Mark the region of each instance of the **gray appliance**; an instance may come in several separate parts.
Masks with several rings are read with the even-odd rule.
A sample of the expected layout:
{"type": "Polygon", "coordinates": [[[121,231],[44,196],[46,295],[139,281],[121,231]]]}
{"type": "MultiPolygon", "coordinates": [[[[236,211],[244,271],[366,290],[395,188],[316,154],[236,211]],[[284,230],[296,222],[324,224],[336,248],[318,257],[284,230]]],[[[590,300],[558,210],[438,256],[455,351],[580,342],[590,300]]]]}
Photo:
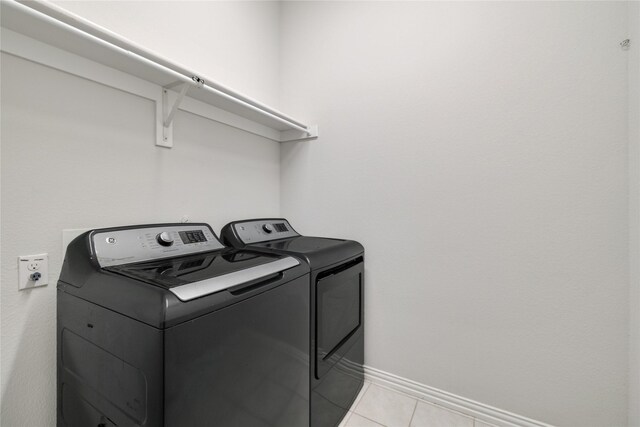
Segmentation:
{"type": "Polygon", "coordinates": [[[234,221],[223,228],[221,236],[225,244],[238,248],[250,249],[261,253],[294,256],[299,258],[311,267],[310,282],[310,352],[311,360],[310,373],[311,427],[332,427],[338,425],[347,413],[363,385],[364,341],[364,247],[357,241],[333,238],[304,236],[297,233],[286,219],[269,219],[234,221]]]}
{"type": "Polygon", "coordinates": [[[309,267],[295,257],[224,248],[208,224],[156,224],[92,230],[76,238],[68,246],[57,290],[57,426],[150,426],[167,427],[190,426],[309,426],[309,267]]]}

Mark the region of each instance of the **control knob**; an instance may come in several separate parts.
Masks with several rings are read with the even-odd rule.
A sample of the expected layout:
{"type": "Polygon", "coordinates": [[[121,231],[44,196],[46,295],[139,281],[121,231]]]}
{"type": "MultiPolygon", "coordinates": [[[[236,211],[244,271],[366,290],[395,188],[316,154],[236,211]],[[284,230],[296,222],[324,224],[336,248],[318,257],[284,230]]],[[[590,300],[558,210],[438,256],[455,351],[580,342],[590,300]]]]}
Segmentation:
{"type": "Polygon", "coordinates": [[[272,233],[274,230],[274,228],[272,224],[266,223],[268,224],[264,224],[262,228],[267,233],[272,233]]]}
{"type": "Polygon", "coordinates": [[[160,232],[156,237],[157,242],[161,245],[164,246],[169,246],[173,245],[174,241],[170,234],[167,232],[160,232]]]}

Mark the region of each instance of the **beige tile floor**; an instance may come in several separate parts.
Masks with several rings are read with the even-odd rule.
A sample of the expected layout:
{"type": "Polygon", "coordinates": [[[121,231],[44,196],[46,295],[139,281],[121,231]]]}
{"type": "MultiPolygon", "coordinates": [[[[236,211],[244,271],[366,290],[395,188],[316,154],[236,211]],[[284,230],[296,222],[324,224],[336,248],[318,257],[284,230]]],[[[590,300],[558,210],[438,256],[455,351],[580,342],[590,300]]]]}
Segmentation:
{"type": "Polygon", "coordinates": [[[339,427],[492,427],[491,425],[480,421],[466,415],[461,414],[393,390],[366,381],[359,395],[356,399],[349,412],[345,417],[339,427]]]}

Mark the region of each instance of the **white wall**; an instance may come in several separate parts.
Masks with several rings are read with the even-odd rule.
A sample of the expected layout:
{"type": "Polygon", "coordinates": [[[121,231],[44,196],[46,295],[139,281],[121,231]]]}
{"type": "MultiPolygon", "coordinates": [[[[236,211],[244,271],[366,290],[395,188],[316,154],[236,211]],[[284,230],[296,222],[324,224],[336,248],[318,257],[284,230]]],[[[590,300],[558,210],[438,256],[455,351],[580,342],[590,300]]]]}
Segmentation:
{"type": "Polygon", "coordinates": [[[636,1],[629,1],[629,37],[632,43],[629,52],[628,76],[629,92],[629,181],[630,185],[629,190],[630,246],[629,258],[630,262],[630,327],[629,380],[629,426],[640,427],[640,3],[636,1]]]}
{"type": "MultiPolygon", "coordinates": [[[[631,27],[624,2],[501,3],[333,2],[152,2],[62,2],[58,4],[248,95],[321,125],[320,140],[283,145],[280,160],[278,144],[181,112],[176,117],[174,150],[154,148],[153,105],[148,101],[2,54],[1,219],[2,426],[55,425],[55,284],[62,260],[61,229],[175,220],[185,214],[219,228],[231,218],[284,214],[304,233],[353,237],[367,247],[367,364],[442,389],[527,416],[562,425],[624,425],[627,418],[627,375],[637,378],[638,330],[627,353],[628,316],[628,266],[637,268],[632,234],[631,265],[627,262],[628,219],[638,208],[627,204],[627,179],[637,174],[638,158],[626,166],[627,122],[633,136],[633,96],[627,97],[627,78],[633,88],[632,53],[618,49],[631,27]],[[50,253],[50,286],[25,292],[17,292],[17,255],[44,252],[50,253]],[[160,203],[169,194],[176,203],[160,203]]],[[[637,389],[631,386],[629,420],[638,420],[637,389]]],[[[638,285],[631,289],[633,315],[640,306],[638,285]]]]}
{"type": "Polygon", "coordinates": [[[179,64],[192,68],[194,72],[200,73],[220,83],[273,107],[278,107],[279,101],[279,2],[272,1],[71,1],[54,1],[57,5],[111,30],[179,64]]]}
{"type": "Polygon", "coordinates": [[[367,264],[366,331],[366,364],[371,366],[522,415],[560,425],[624,425],[627,421],[628,322],[627,54],[618,44],[628,36],[626,2],[285,2],[282,7],[282,109],[321,124],[321,138],[313,143],[285,143],[282,152],[282,213],[304,233],[350,237],[365,244],[367,264]]]}
{"type": "MultiPolygon", "coordinates": [[[[217,232],[229,220],[246,217],[278,215],[280,202],[279,175],[279,147],[277,143],[179,111],[174,121],[174,149],[156,148],[154,133],[155,108],[150,101],[2,53],[1,182],[1,321],[2,327],[1,368],[1,418],[3,427],[55,426],[55,317],[56,283],[62,262],[61,233],[62,229],[176,221],[186,214],[193,221],[209,222],[217,232]],[[49,286],[18,292],[17,256],[43,252],[49,253],[49,286]]],[[[247,16],[248,3],[193,3],[201,12],[187,16],[169,4],[151,8],[155,14],[153,23],[136,15],[143,12],[140,4],[111,2],[106,9],[104,4],[71,4],[89,15],[120,16],[117,29],[135,36],[147,24],[159,28],[150,38],[134,40],[142,44],[153,41],[161,46],[167,33],[186,37],[194,31],[213,40],[204,59],[196,49],[186,48],[179,60],[190,64],[200,60],[197,69],[208,75],[225,74],[225,83],[268,103],[277,98],[277,55],[272,57],[277,41],[277,3],[260,4],[247,16]],[[242,37],[229,37],[227,32],[239,15],[253,20],[242,28],[242,37]],[[172,15],[170,27],[161,27],[157,19],[162,12],[172,15]],[[214,19],[207,20],[206,14],[213,9],[217,11],[214,19]]],[[[157,50],[169,57],[178,52],[157,50]]]]}

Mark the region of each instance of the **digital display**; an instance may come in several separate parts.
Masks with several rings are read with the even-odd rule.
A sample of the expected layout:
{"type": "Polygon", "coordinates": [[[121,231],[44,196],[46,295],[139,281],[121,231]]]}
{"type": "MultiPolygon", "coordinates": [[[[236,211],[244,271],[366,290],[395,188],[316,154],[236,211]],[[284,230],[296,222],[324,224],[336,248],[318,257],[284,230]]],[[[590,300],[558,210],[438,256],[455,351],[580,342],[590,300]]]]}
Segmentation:
{"type": "Polygon", "coordinates": [[[183,243],[185,244],[189,244],[201,242],[206,242],[207,240],[202,230],[193,230],[191,231],[180,231],[179,234],[183,243]]]}
{"type": "Polygon", "coordinates": [[[289,231],[284,223],[275,223],[274,226],[277,232],[284,232],[289,231]]]}

